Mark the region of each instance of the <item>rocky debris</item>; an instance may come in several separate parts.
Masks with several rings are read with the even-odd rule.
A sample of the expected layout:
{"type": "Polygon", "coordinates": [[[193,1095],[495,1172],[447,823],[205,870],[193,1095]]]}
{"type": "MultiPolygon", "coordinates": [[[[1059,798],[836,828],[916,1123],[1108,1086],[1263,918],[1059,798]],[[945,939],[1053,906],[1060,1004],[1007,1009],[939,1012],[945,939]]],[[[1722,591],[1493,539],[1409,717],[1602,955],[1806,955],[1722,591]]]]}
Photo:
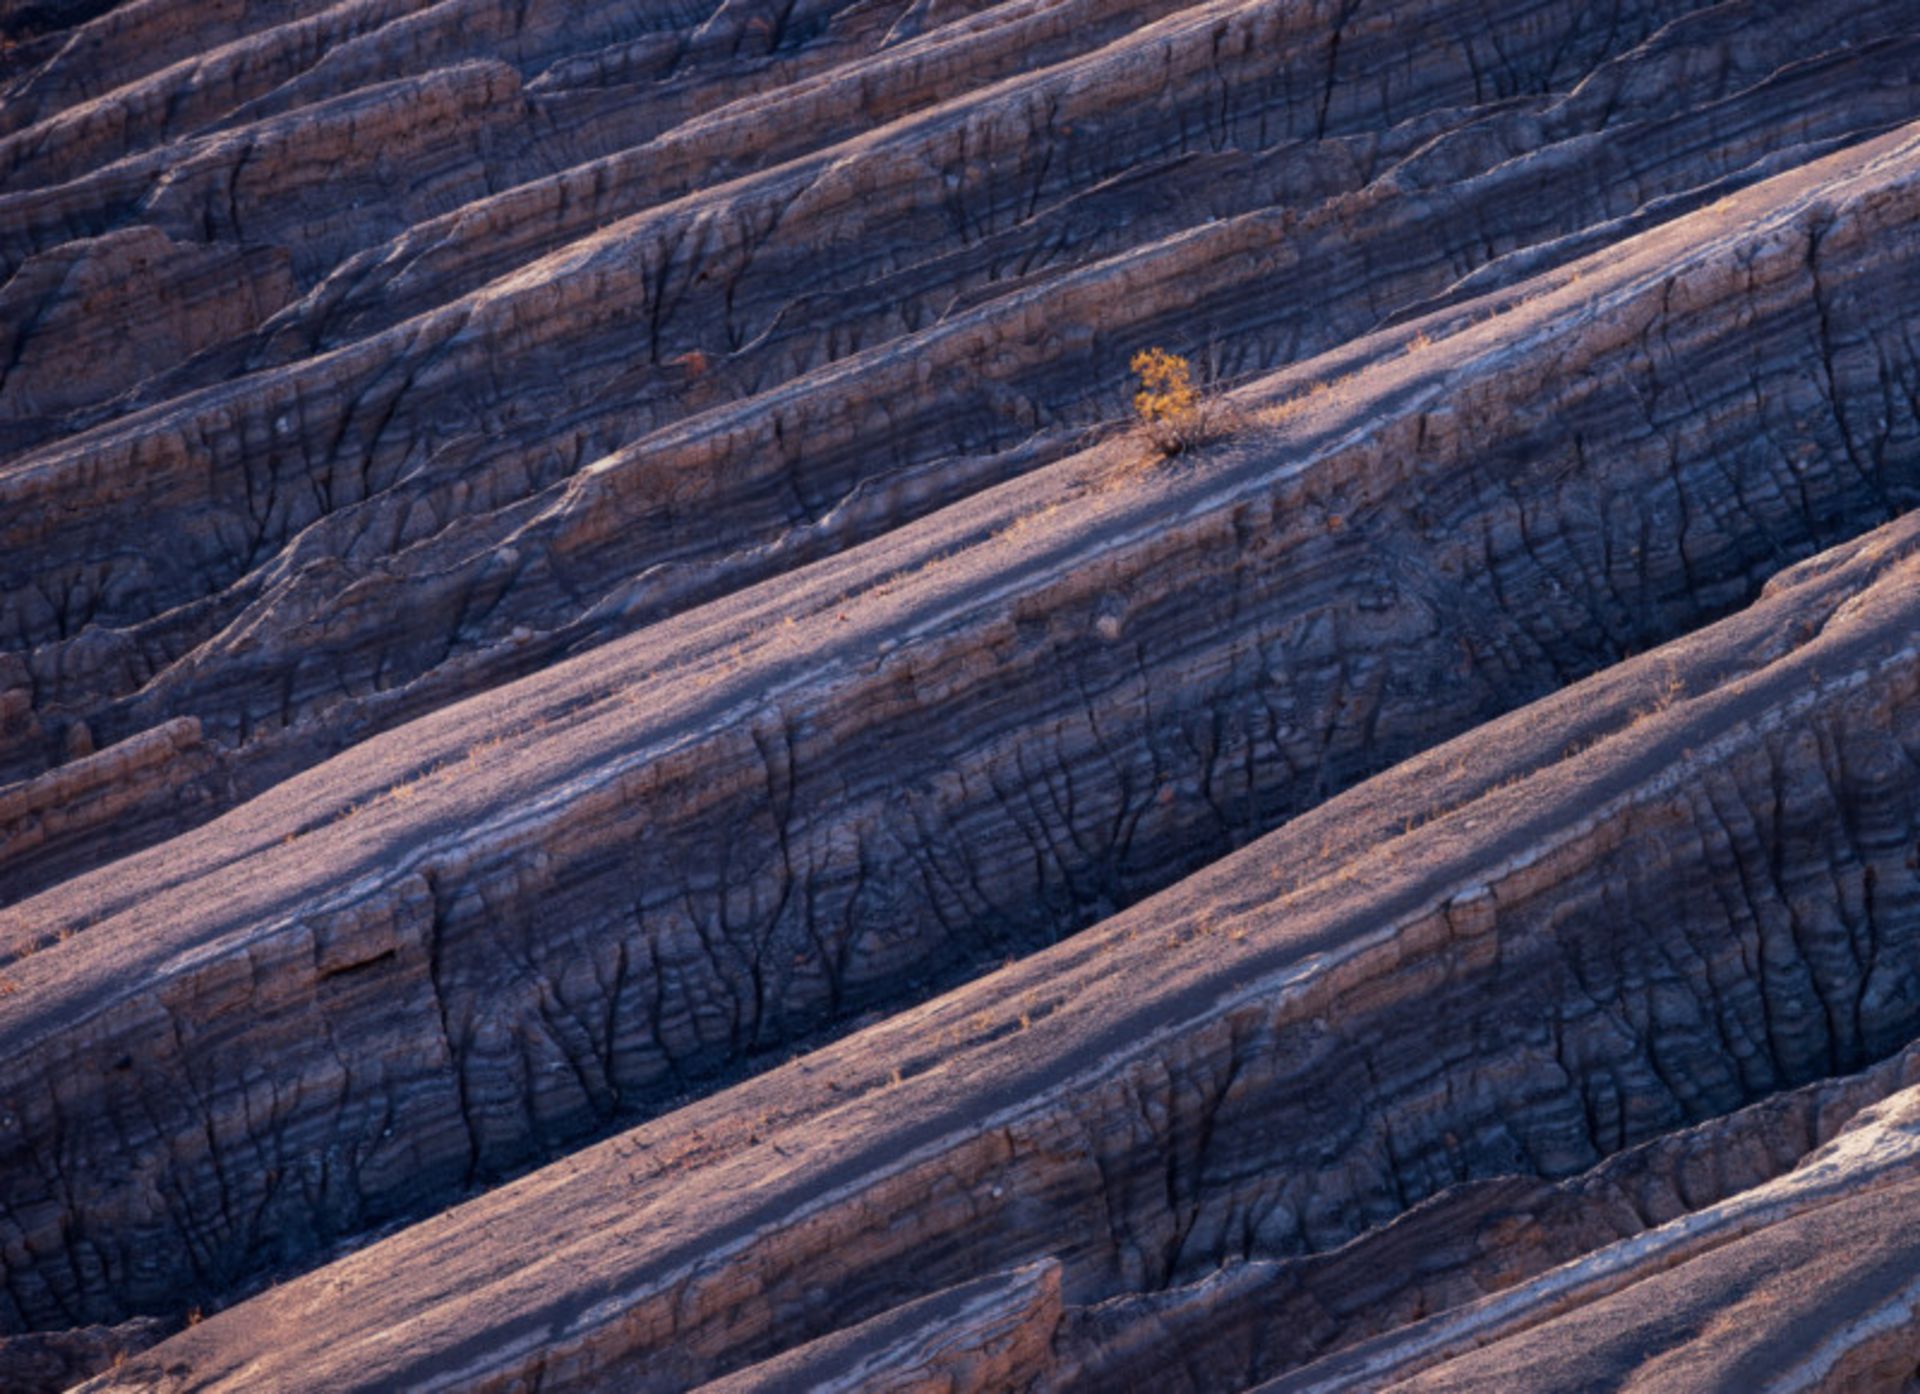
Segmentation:
{"type": "Polygon", "coordinates": [[[686,0],[682,3],[45,1],[0,21],[0,1385],[144,1389],[999,1389],[1902,1388],[1915,1367],[1907,1216],[1920,1064],[1917,574],[1920,23],[1905,2],[1318,0],[686,0]],[[1119,429],[1131,351],[1156,342],[1193,355],[1232,429],[1169,460],[1119,429]]]}

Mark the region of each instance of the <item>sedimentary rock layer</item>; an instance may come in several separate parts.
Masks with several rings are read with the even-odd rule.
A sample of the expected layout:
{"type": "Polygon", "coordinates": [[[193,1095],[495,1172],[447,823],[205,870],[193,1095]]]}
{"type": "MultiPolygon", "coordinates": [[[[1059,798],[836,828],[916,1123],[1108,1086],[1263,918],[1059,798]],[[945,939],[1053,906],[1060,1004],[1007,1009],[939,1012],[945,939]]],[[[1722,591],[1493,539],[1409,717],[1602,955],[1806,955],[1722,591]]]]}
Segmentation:
{"type": "Polygon", "coordinates": [[[1915,1316],[1913,1219],[1920,1204],[1916,1141],[1920,1139],[1920,1091],[1911,1089],[1862,1116],[1790,1175],[1636,1239],[1611,1246],[1510,1292],[1261,1386],[1261,1394],[1337,1390],[1462,1391],[1497,1385],[1526,1390],[1648,1386],[1712,1390],[1898,1389],[1909,1384],[1920,1355],[1915,1316]]]}
{"type": "MultiPolygon", "coordinates": [[[[827,1360],[831,1336],[922,1294],[988,1314],[980,1334],[1022,1329],[1008,1272],[1051,1259],[1063,1303],[1080,1307],[1203,1277],[1220,1266],[1389,1242],[1378,1227],[1420,1205],[1484,1223],[1470,1183],[1508,1177],[1562,1178],[1560,1234],[1501,1236],[1513,1269],[1467,1279],[1494,1289],[1589,1243],[1595,1252],[1482,1302],[1283,1377],[1306,1389],[1344,1369],[1352,1388],[1377,1388],[1381,1371],[1440,1379],[1478,1331],[1514,1341],[1544,1320],[1615,1322],[1620,1302],[1657,1305],[1672,1282],[1739,1292],[1732,1270],[1826,1244],[1831,1321],[1805,1359],[1881,1360],[1903,1212],[1916,1166],[1910,1060],[1739,1113],[1773,1094],[1895,1054],[1920,1026],[1920,799],[1920,652],[1914,645],[1920,528],[1903,522],[1788,573],[1751,609],[1407,762],[1149,901],[1057,946],[259,1296],[132,1361],[105,1387],[218,1389],[323,1369],[336,1387],[683,1389],[776,1358],[827,1360]],[[1693,1141],[1656,1138],[1701,1123],[1693,1141]]],[[[925,1324],[908,1311],[846,1337],[836,1367],[913,1357],[925,1324]]],[[[1750,1337],[1690,1331],[1689,1358],[1737,1370],[1750,1337]]],[[[1499,1367],[1516,1388],[1562,1388],[1554,1363],[1514,1357],[1499,1367]]],[[[1067,1344],[1036,1355],[1009,1385],[1046,1387],[1067,1344]]],[[[1299,1273],[1276,1264],[1276,1308],[1299,1273]]]]}
{"type": "Polygon", "coordinates": [[[1906,0],[1492,0],[713,0],[575,5],[555,0],[40,0],[0,15],[0,1387],[174,1390],[1208,1390],[1901,1388],[1916,1366],[1912,1231],[1920,1111],[1920,521],[1920,17],[1906,0]],[[1129,355],[1153,342],[1193,356],[1216,430],[1170,455],[1123,428],[1129,355]]]}
{"type": "Polygon", "coordinates": [[[17,84],[12,192],[0,198],[17,324],[1,391],[16,453],[0,469],[0,678],[26,699],[0,727],[0,777],[19,781],[173,719],[199,720],[207,758],[132,827],[70,825],[65,857],[0,879],[7,900],[208,816],[365,735],[883,530],[1066,453],[1121,406],[1126,354],[1153,339],[1200,350],[1226,376],[1300,360],[1449,294],[1463,276],[1490,289],[1915,115],[1916,30],[1906,5],[1676,4],[1402,4],[1374,16],[1273,0],[1194,7],[1106,3],[999,6],[968,17],[878,6],[648,17],[615,5],[566,26],[554,6],[343,6],[234,28],[214,55],[162,65],[144,6],[115,10],[17,84]],[[1407,62],[1414,27],[1454,40],[1407,62]]]}
{"type": "MultiPolygon", "coordinates": [[[[1243,1389],[1309,1366],[1299,1378],[1309,1386],[1328,1378],[1370,1387],[1494,1338],[1503,1322],[1509,1335],[1560,1313],[1567,1295],[1602,1296],[1749,1229],[1747,1202],[1728,1208],[1733,1225],[1699,1212],[1782,1178],[1891,1094],[1910,1100],[1920,1079],[1920,1050],[1911,1047],[1865,1072],[1792,1089],[1720,1117],[1611,1155],[1589,1171],[1558,1181],[1518,1175],[1458,1184],[1337,1249],[1297,1258],[1232,1260],[1196,1283],[1113,1299],[1071,1312],[1059,1329],[1041,1387],[1094,1391],[1152,1387],[1183,1391],[1243,1389]],[[1468,1307],[1567,1263],[1579,1281],[1543,1281],[1526,1301],[1492,1300],[1458,1320],[1436,1320],[1423,1332],[1421,1318],[1468,1307]],[[1670,1225],[1670,1235],[1620,1247],[1612,1258],[1579,1264],[1595,1252],[1670,1225]]],[[[1870,1176],[1847,1170],[1838,1189],[1864,1188],[1870,1176]]]]}
{"type": "Polygon", "coordinates": [[[780,584],[757,588],[366,745],[219,822],[15,907],[0,925],[11,995],[0,1004],[5,1319],[17,1328],[111,1319],[203,1298],[659,1109],[801,1039],[1092,923],[1385,765],[1742,602],[1782,563],[1893,511],[1920,485],[1906,330],[1911,248],[1880,235],[1920,199],[1920,149],[1904,131],[1850,149],[1622,247],[1503,306],[1467,305],[1321,394],[1293,377],[1247,395],[1254,426],[1195,462],[1143,473],[1135,441],[1075,459],[780,584]],[[1875,385],[1875,437],[1858,444],[1859,381],[1875,385]],[[1648,394],[1650,362],[1686,390],[1648,394]]]}

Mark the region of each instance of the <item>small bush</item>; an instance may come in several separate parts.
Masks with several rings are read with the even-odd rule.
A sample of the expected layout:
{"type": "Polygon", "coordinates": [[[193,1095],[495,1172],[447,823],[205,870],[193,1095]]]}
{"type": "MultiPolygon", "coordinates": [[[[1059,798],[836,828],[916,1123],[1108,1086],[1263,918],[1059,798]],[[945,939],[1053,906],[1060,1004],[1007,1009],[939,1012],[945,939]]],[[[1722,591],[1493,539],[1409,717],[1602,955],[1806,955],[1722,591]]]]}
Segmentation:
{"type": "Polygon", "coordinates": [[[1231,416],[1224,404],[1195,386],[1189,360],[1156,347],[1136,351],[1129,364],[1139,383],[1132,402],[1142,433],[1162,457],[1170,457],[1218,438],[1232,428],[1231,416]]]}

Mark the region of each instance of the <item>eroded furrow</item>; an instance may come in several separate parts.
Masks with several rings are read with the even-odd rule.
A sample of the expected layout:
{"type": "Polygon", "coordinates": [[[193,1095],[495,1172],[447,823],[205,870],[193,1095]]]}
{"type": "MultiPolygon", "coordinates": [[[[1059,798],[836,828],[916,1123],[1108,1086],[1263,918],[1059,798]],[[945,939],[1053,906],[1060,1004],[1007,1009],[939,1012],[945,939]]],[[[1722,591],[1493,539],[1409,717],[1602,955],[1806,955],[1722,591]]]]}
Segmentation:
{"type": "MultiPolygon", "coordinates": [[[[1901,317],[1912,272],[1879,230],[1908,218],[1920,164],[1903,132],[1752,190],[1731,234],[1709,212],[1640,240],[1499,315],[1377,361],[1336,392],[1273,384],[1267,424],[1192,465],[1142,473],[1124,445],[1061,465],[878,546],[726,602],[370,744],[201,831],[15,907],[3,932],[19,990],[0,1005],[0,1092],[11,1114],[6,1285],[15,1326],[66,1324],[223,1295],[255,1273],[508,1174],[766,1061],[770,1052],[1091,924],[1393,762],[1743,603],[1780,567],[1899,508],[1915,487],[1912,418],[1881,417],[1874,452],[1833,385],[1856,373],[1898,412],[1915,370],[1901,317]],[[108,1179],[151,1166],[140,1189],[108,1179]]],[[[1115,1240],[1131,1272],[1175,1277],[1197,1238],[1115,1240]]],[[[1862,1022],[1827,1063],[1891,1048],[1862,1022]]],[[[1776,1042],[1779,1077],[1815,1069],[1799,1046],[1776,1042]]],[[[1713,1102],[1761,1075],[1701,1087],[1713,1102]]]]}
{"type": "Polygon", "coordinates": [[[1121,1390],[1902,1390],[1920,1364],[1920,521],[1919,18],[1906,0],[1379,0],[286,0],[36,0],[0,15],[0,1387],[108,1390],[1121,1390]],[[1127,428],[1129,356],[1152,343],[1191,357],[1219,430],[1171,454],[1127,428]]]}
{"type": "MultiPolygon", "coordinates": [[[[219,1316],[126,1367],[113,1387],[218,1389],[312,1360],[357,1386],[685,1389],[784,1352],[843,1371],[913,1338],[915,1313],[862,1327],[914,1295],[964,1290],[990,1349],[1023,1353],[1001,1388],[1077,1387],[1067,1309],[1199,1279],[1228,1262],[1215,1289],[1267,1282],[1267,1302],[1349,1293],[1355,1334],[1405,1321],[1390,1290],[1374,1310],[1336,1272],[1372,1242],[1377,1270],[1396,1219],[1454,1243],[1507,1212],[1544,1209],[1539,1241],[1501,1240],[1513,1267],[1479,1273],[1494,1288],[1591,1251],[1516,1288],[1518,1304],[1470,1304],[1446,1320],[1510,1334],[1688,1261],[1738,1262],[1756,1231],[1776,1236],[1908,1191],[1917,1165],[1907,1060],[1759,1105],[1755,1101],[1896,1055],[1920,1027],[1920,887],[1910,857],[1920,833],[1920,655],[1913,646],[1914,528],[1905,522],[1799,570],[1750,610],[1405,765],[1074,941],[541,1172],[219,1316]],[[416,1277],[429,1262],[445,1286],[423,1292],[416,1277]],[[842,1349],[797,1353],[841,1331],[842,1349]],[[351,1369],[325,1354],[350,1341],[351,1369]],[[293,1348],[260,1337],[300,1329],[293,1348]]],[[[1178,1363],[1178,1333],[1146,1319],[1139,1359],[1178,1363]]],[[[1430,1348],[1411,1338],[1370,1368],[1417,1371],[1430,1348]]],[[[1882,1261],[1861,1249],[1840,1287],[1857,1297],[1882,1261]]],[[[1244,1364],[1199,1387],[1236,1388],[1274,1367],[1244,1364]]],[[[1313,1352],[1304,1322],[1280,1365],[1313,1352]]],[[[1227,1339],[1195,1356],[1234,1359],[1227,1339]]]]}
{"type": "MultiPolygon", "coordinates": [[[[201,819],[363,736],[875,534],[1071,451],[1117,403],[1118,367],[1133,344],[1209,341],[1220,373],[1250,373],[1348,340],[1476,270],[1492,284],[1598,237],[1657,222],[1846,135],[1911,115],[1912,50],[1892,10],[1862,5],[1839,20],[1741,12],[1762,38],[1731,44],[1727,18],[1673,24],[1634,48],[1632,26],[1602,41],[1565,15],[1567,52],[1611,54],[1573,93],[1454,111],[1466,90],[1420,87],[1411,114],[1387,132],[1341,133],[1370,119],[1359,109],[1315,140],[1290,129],[1211,136],[1179,103],[1209,113],[1225,79],[1192,58],[1163,112],[1134,100],[1144,50],[1192,57],[1212,31],[1186,18],[1101,50],[1114,80],[1088,84],[1067,64],[735,186],[654,211],[408,324],[160,407],[25,459],[13,468],[15,681],[26,696],[0,731],[0,766],[19,779],[184,716],[199,721],[206,751],[189,803],[128,790],[150,813],[134,829],[74,828],[41,876],[65,875],[201,819]],[[1069,128],[1133,172],[1047,154],[1050,183],[1023,193],[1018,166],[979,151],[1069,148],[1034,124],[1069,128]],[[1147,161],[1089,104],[1182,132],[1164,162],[1147,161]],[[1015,214],[951,218],[952,193],[926,169],[964,173],[1015,214]],[[76,517],[53,502],[110,479],[120,499],[76,517]],[[165,520],[166,548],[129,547],[126,514],[165,520]],[[817,233],[830,224],[848,256],[823,265],[817,233]],[[1829,101],[1838,80],[1860,92],[1844,109],[1829,101]]],[[[395,250],[367,293],[388,304],[395,275],[444,288],[395,250]]],[[[1264,51],[1250,31],[1239,48],[1252,84],[1264,51]]],[[[491,215],[466,225],[479,246],[500,247],[491,215]]],[[[502,211],[512,227],[548,228],[549,218],[502,211]]],[[[1314,46],[1298,35],[1281,49],[1305,64],[1314,46]]],[[[426,245],[457,246],[451,223],[426,245]]]]}

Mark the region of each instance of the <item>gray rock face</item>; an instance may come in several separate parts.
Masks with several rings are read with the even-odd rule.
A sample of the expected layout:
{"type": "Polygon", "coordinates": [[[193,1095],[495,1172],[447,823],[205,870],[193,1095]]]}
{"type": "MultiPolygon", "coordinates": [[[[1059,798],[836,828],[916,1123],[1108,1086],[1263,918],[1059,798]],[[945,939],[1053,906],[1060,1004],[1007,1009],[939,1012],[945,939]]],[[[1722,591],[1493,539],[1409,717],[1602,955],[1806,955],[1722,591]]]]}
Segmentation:
{"type": "Polygon", "coordinates": [[[1920,1013],[1914,522],[1920,491],[1920,19],[1903,3],[1277,3],[1273,0],[623,5],[45,5],[0,22],[0,1379],[156,1389],[1280,1389],[1677,1387],[1898,1388],[1920,1356],[1901,1320],[1920,1013]],[[1168,459],[1124,426],[1130,353],[1155,342],[1192,355],[1226,426],[1168,459]],[[1804,1259],[1825,1297],[1764,1277],[1804,1259]]]}
{"type": "Polygon", "coordinates": [[[27,1322],[136,1310],[189,1280],[167,1251],[234,1274],[435,1203],[700,1087],[797,1038],[1100,918],[1377,768],[1749,595],[1772,563],[1900,496],[1912,430],[1893,436],[1883,477],[1854,475],[1843,450],[1738,451],[1817,409],[1803,376],[1752,363],[1821,361],[1820,306],[1892,307],[1893,324],[1848,333],[1897,381],[1903,269],[1877,249],[1920,191],[1903,133],[1754,190],[1755,215],[1731,235],[1696,237],[1680,275],[1659,235],[1563,290],[1395,357],[1204,468],[1117,490],[1093,484],[1057,524],[1020,526],[1035,498],[1058,498],[1089,463],[1066,461],[1012,500],[910,533],[895,550],[690,615],[676,644],[656,632],[551,672],[532,711],[484,719],[457,708],[312,784],[294,780],[245,817],[140,862],[153,870],[80,882],[20,907],[14,943],[87,925],[75,964],[22,995],[9,1056],[18,1176],[47,1178],[13,1203],[52,1228],[28,1249],[47,1258],[11,1285],[27,1322]],[[1717,359],[1741,364],[1711,427],[1687,444],[1636,424],[1630,367],[1652,341],[1682,374],[1717,359]],[[1829,221],[1817,292],[1794,220],[1829,221]],[[48,1243],[96,1204],[89,1260],[48,1243]],[[152,1192],[87,1182],[164,1159],[152,1192]],[[1543,341],[1587,370],[1571,379],[1524,350],[1543,341]],[[1581,473],[1586,434],[1614,441],[1604,472],[1581,473]],[[230,1021],[205,1043],[178,1028],[210,1011],[230,1021]],[[157,1253],[132,1237],[156,1224],[180,1235],[157,1253]],[[157,1101],[179,1073],[200,1091],[157,1101]],[[293,1039],[335,1044],[324,1052],[278,1050],[293,1039]],[[1307,468],[1274,470],[1305,443],[1307,468]],[[111,945],[140,944],[139,972],[111,945]],[[266,1057],[276,1078],[247,1083],[266,1057]]]}
{"type": "MultiPolygon", "coordinates": [[[[362,60],[281,72],[285,45],[314,60],[305,20],[232,41],[279,95],[89,176],[54,183],[57,118],[13,138],[46,174],[0,203],[0,229],[40,227],[8,264],[52,255],[74,232],[145,226],[184,244],[280,246],[303,297],[268,320],[192,339],[187,363],[73,374],[62,416],[26,416],[0,537],[0,641],[24,663],[34,714],[0,748],[0,775],[27,779],[60,758],[75,721],[103,745],[185,714],[226,754],[183,827],[364,735],[885,529],[1065,453],[1121,408],[1125,355],[1154,339],[1204,350],[1227,375],[1264,370],[1336,345],[1441,296],[1467,272],[1493,287],[1916,112],[1904,7],[1631,7],[1600,26],[1586,6],[1526,4],[1504,14],[1440,7],[1417,22],[1461,40],[1430,66],[1403,63],[1407,16],[1339,31],[1311,7],[1254,5],[1188,14],[1141,6],[1005,7],[895,42],[840,14],[791,55],[592,94],[603,79],[535,44],[522,58],[464,26],[418,82],[403,82],[424,17],[382,25],[348,45],[362,60]],[[559,91],[624,111],[593,160],[537,118],[559,91]],[[108,175],[127,191],[81,215],[70,204],[108,175]],[[377,188],[353,192],[361,159],[377,188]]],[[[209,82],[172,67],[85,107],[88,122],[160,81],[169,111],[209,82]]],[[[267,287],[248,302],[271,313],[283,293],[267,287]]]]}
{"type": "Polygon", "coordinates": [[[159,1361],[191,1369],[196,1388],[288,1377],[315,1361],[341,1388],[413,1387],[451,1368],[465,1387],[685,1388],[847,1330],[841,1369],[922,1327],[889,1307],[1050,1258],[1067,1314],[1013,1387],[1082,1387],[1073,1359],[1131,1342],[1136,1362],[1180,1360],[1183,1303],[1243,1388],[1272,1367],[1234,1350],[1255,1304],[1332,1371],[1421,1368],[1425,1338],[1403,1269],[1437,1302],[1513,1286],[1513,1302],[1452,1317],[1514,1333],[1839,1202],[1876,1209],[1890,1255],[1916,1153],[1909,1052],[1854,1079],[1800,1086],[1912,1037],[1915,803],[1910,522],[1798,571],[1743,613],[1393,769],[1148,902],[952,994],[660,1119],[257,1297],[126,1365],[128,1387],[176,1387],[159,1361]],[[1287,1300],[1346,1308],[1344,1331],[1295,1323],[1287,1300]]]}
{"type": "Polygon", "coordinates": [[[79,1384],[97,1372],[123,1363],[130,1355],[149,1348],[170,1333],[169,1323],[145,1316],[114,1327],[89,1327],[57,1332],[39,1332],[0,1337],[0,1381],[15,1394],[58,1394],[79,1384]]]}

